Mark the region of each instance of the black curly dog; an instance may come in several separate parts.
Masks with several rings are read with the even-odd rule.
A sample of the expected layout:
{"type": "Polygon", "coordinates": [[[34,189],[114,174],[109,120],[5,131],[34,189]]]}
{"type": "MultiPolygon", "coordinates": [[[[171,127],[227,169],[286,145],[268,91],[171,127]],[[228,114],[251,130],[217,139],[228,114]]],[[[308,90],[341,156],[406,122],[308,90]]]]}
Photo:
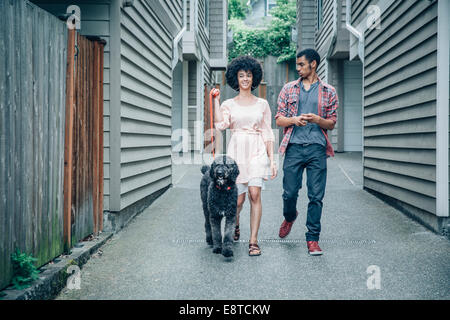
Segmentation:
{"type": "Polygon", "coordinates": [[[206,241],[209,245],[213,245],[213,253],[222,253],[225,257],[229,257],[233,256],[232,246],[237,206],[237,194],[236,179],[239,174],[238,166],[232,158],[225,156],[219,156],[211,165],[211,167],[205,165],[201,169],[203,176],[200,185],[201,196],[205,220],[206,241]],[[225,217],[225,226],[223,244],[223,250],[222,247],[221,220],[225,217]]]}

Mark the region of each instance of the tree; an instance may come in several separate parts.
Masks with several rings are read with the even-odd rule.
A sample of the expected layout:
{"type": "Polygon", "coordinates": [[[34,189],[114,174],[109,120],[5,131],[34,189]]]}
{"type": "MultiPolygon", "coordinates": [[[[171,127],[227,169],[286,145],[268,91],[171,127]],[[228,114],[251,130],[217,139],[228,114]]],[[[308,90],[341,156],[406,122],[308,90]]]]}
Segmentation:
{"type": "Polygon", "coordinates": [[[229,26],[233,33],[233,41],[229,48],[229,60],[241,55],[251,55],[257,58],[263,58],[268,55],[270,55],[278,57],[277,62],[279,63],[290,60],[295,59],[296,51],[296,45],[291,40],[291,31],[296,22],[296,0],[277,0],[277,6],[273,8],[270,12],[273,17],[269,24],[262,28],[252,28],[245,25],[242,19],[234,18],[229,21],[229,26]]]}
{"type": "Polygon", "coordinates": [[[248,8],[246,4],[245,5],[246,0],[229,0],[228,3],[228,15],[229,19],[238,19],[242,20],[245,19],[248,8]]]}

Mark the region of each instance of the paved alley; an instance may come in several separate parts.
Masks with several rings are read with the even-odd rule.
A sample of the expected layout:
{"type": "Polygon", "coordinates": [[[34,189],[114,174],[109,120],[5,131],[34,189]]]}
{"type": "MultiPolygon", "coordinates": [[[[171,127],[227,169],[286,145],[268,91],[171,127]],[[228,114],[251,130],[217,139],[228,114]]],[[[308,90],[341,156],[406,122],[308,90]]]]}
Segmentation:
{"type": "Polygon", "coordinates": [[[262,256],[248,257],[249,217],[249,203],[247,199],[241,214],[241,240],[234,244],[234,258],[228,259],[216,254],[205,244],[204,222],[200,198],[199,185],[201,177],[200,165],[173,166],[173,186],[121,231],[113,236],[101,249],[103,254],[93,256],[81,270],[81,290],[64,289],[57,299],[292,299],[450,299],[450,243],[448,239],[433,233],[362,189],[361,153],[342,153],[328,159],[328,177],[322,219],[322,230],[320,244],[324,252],[323,256],[313,257],[308,255],[304,236],[307,204],[305,176],[297,205],[300,214],[289,236],[282,240],[277,237],[282,219],[282,165],[275,180],[267,182],[262,193],[263,213],[259,234],[262,256]],[[379,288],[369,289],[368,280],[372,275],[372,268],[379,268],[379,288]]]}

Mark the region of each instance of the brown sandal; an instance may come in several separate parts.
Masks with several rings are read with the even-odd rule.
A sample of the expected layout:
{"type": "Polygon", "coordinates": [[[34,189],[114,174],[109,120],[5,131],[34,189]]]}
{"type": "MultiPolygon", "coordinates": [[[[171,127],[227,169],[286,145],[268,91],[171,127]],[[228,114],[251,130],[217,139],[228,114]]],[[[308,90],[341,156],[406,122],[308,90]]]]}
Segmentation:
{"type": "Polygon", "coordinates": [[[234,241],[238,241],[240,237],[240,232],[239,225],[237,225],[235,226],[234,241]]]}
{"type": "Polygon", "coordinates": [[[257,243],[250,243],[249,246],[249,256],[257,256],[261,255],[261,251],[257,243]]]}

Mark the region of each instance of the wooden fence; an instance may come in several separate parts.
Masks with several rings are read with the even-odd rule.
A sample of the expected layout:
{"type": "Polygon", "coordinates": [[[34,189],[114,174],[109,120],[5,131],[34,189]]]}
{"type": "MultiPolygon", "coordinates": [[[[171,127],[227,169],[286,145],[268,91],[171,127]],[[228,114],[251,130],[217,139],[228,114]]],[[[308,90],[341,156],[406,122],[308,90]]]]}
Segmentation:
{"type": "Polygon", "coordinates": [[[102,229],[103,211],[103,42],[99,39],[88,39],[68,30],[66,23],[25,0],[0,0],[0,288],[7,286],[12,276],[10,255],[16,248],[37,258],[37,267],[41,266],[59,255],[81,239],[102,229]]]}
{"type": "Polygon", "coordinates": [[[0,172],[0,289],[8,284],[12,274],[10,254],[17,248],[32,255],[38,259],[37,264],[41,265],[59,255],[63,249],[63,183],[65,111],[65,83],[67,51],[67,29],[66,24],[50,14],[26,1],[0,1],[0,172]]]}

